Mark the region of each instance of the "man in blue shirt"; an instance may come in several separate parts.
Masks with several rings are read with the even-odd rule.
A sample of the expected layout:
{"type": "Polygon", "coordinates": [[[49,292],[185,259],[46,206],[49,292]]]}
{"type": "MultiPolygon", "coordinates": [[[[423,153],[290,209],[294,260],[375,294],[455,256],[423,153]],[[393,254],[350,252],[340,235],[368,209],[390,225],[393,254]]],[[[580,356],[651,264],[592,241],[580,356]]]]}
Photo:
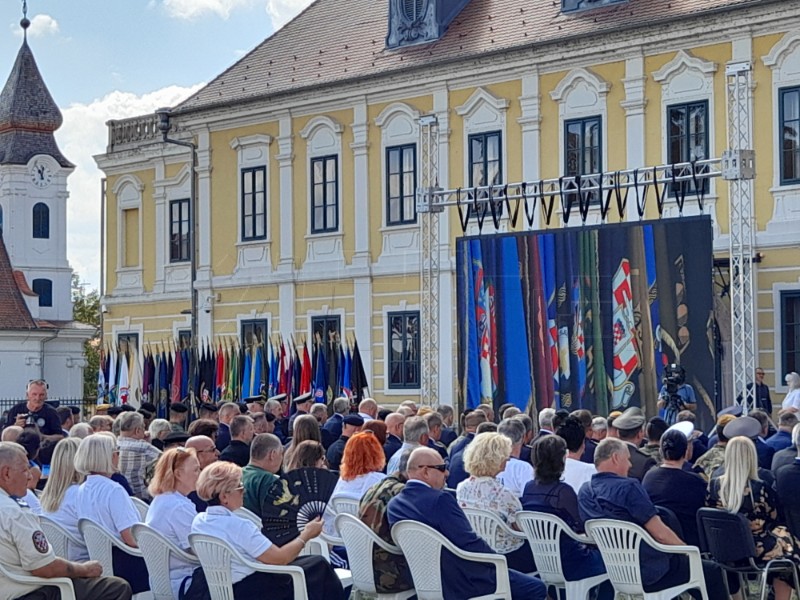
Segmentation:
{"type": "MultiPolygon", "coordinates": [[[[468,552],[495,553],[472,529],[466,517],[453,496],[443,491],[447,470],[445,462],[435,450],[425,447],[414,449],[409,458],[407,470],[409,479],[404,489],[389,502],[387,510],[388,520],[391,526],[400,521],[412,520],[431,526],[459,548],[468,552]]],[[[441,558],[441,574],[444,600],[456,600],[490,594],[496,587],[495,567],[484,563],[471,562],[458,558],[444,549],[441,558]]],[[[509,569],[508,573],[513,600],[544,600],[547,595],[546,586],[537,578],[509,569]]]]}
{"type": "MultiPolygon", "coordinates": [[[[639,480],[626,476],[631,465],[628,445],[616,438],[606,438],[598,444],[594,460],[598,472],[581,489],[578,496],[580,514],[582,519],[610,518],[633,523],[642,527],[659,543],[667,545],[686,545],[662,520],[639,480]]],[[[663,590],[687,581],[689,577],[689,564],[687,556],[679,554],[666,554],[644,544],[640,548],[640,559],[642,580],[645,591],[652,592],[663,590]]],[[[726,600],[728,596],[721,569],[715,562],[703,560],[703,571],[709,600],[726,600]]],[[[732,594],[738,590],[731,589],[732,594]]]]}
{"type": "Polygon", "coordinates": [[[764,442],[776,452],[783,450],[792,446],[792,431],[794,427],[798,422],[797,415],[791,412],[783,411],[779,413],[778,424],[778,431],[764,442]]]}

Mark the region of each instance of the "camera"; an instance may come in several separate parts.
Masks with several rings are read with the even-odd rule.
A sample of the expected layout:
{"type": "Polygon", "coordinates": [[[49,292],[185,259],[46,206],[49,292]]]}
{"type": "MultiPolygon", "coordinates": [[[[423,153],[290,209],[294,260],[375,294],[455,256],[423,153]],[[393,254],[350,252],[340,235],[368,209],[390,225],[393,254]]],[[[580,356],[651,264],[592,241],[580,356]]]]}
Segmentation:
{"type": "Polygon", "coordinates": [[[680,365],[674,363],[666,366],[662,380],[666,393],[668,404],[674,407],[678,407],[682,404],[682,399],[678,394],[678,390],[681,385],[685,383],[685,369],[680,365]]]}

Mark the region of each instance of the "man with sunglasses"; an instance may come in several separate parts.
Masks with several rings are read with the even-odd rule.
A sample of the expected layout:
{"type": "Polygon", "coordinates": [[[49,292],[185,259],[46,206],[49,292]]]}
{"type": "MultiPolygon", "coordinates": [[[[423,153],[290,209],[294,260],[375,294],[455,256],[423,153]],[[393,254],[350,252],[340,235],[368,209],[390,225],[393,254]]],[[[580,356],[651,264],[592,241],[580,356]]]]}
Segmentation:
{"type": "MultiPolygon", "coordinates": [[[[409,479],[404,489],[389,502],[387,510],[388,520],[391,526],[400,521],[409,520],[420,522],[433,528],[463,551],[496,554],[489,545],[474,532],[454,496],[444,491],[447,474],[447,466],[439,454],[431,448],[423,447],[413,450],[409,458],[407,470],[409,479]]],[[[444,600],[453,600],[490,594],[495,588],[496,582],[495,567],[487,564],[466,561],[446,552],[442,552],[441,571],[444,600]]],[[[547,595],[546,586],[537,578],[509,569],[508,573],[513,600],[544,600],[547,595]]]]}

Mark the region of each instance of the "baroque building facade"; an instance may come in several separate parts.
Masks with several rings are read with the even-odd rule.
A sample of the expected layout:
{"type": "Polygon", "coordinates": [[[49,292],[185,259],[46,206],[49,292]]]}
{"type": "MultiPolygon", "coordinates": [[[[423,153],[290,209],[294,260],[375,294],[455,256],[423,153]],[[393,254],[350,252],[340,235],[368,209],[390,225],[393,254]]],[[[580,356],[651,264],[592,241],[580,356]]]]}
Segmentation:
{"type": "MultiPolygon", "coordinates": [[[[419,116],[435,113],[439,123],[439,183],[445,188],[546,178],[718,157],[728,147],[725,63],[750,60],[753,66],[752,111],[754,118],[756,247],[761,256],[756,268],[758,360],[779,397],[785,373],[800,369],[800,141],[800,1],[709,0],[552,3],[541,0],[390,1],[388,21],[385,4],[367,0],[319,0],[172,112],[172,136],[197,145],[197,330],[201,340],[242,339],[255,331],[311,338],[316,330],[337,330],[343,339],[357,338],[374,398],[389,404],[419,395],[420,222],[413,206],[421,172],[419,116]]],[[[189,330],[191,160],[186,148],[162,143],[154,115],[110,122],[107,152],[95,158],[106,176],[105,212],[104,337],[109,345],[132,337],[140,344],[180,338],[189,330]]],[[[463,234],[453,208],[440,220],[440,398],[449,404],[456,388],[455,239],[463,234]]],[[[722,180],[709,181],[703,209],[713,217],[715,257],[725,259],[728,247],[728,188],[722,180]]],[[[679,216],[675,202],[667,200],[665,216],[679,216]]],[[[591,207],[587,223],[601,222],[599,209],[591,207]]],[[[702,210],[688,198],[683,215],[702,210]]],[[[632,201],[623,220],[638,220],[632,201]]],[[[655,202],[644,216],[657,217],[655,202]]]]}

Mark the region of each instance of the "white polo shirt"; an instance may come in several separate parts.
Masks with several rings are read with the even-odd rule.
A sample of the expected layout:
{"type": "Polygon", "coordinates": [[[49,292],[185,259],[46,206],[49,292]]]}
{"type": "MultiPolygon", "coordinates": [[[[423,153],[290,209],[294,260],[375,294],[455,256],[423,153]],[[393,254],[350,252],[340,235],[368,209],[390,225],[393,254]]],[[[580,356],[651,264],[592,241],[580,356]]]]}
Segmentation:
{"type": "Polygon", "coordinates": [[[563,477],[563,481],[572,487],[577,495],[584,483],[590,481],[593,474],[597,472],[595,466],[591,464],[567,457],[563,477]]]}
{"type": "Polygon", "coordinates": [[[534,475],[533,467],[528,463],[517,458],[511,457],[508,461],[504,470],[495,477],[502,485],[513,493],[518,498],[522,496],[526,484],[533,479],[534,475]]]}
{"type": "MultiPolygon", "coordinates": [[[[223,540],[238,551],[245,557],[254,561],[271,547],[272,543],[265,537],[254,523],[247,519],[239,517],[223,506],[209,506],[205,513],[200,513],[195,516],[192,525],[192,533],[208,535],[223,540]]],[[[233,558],[231,565],[232,583],[237,583],[256,571],[233,558]]]]}
{"type": "MultiPolygon", "coordinates": [[[[148,510],[145,523],[163,535],[180,548],[186,550],[190,548],[189,539],[193,520],[197,513],[195,506],[189,498],[178,492],[170,492],[155,496],[148,510]]],[[[170,556],[170,579],[174,596],[178,597],[181,584],[185,578],[191,576],[195,566],[174,556],[170,556]]]]}
{"type": "Polygon", "coordinates": [[[84,483],[80,486],[78,498],[78,517],[88,519],[96,523],[121,540],[120,532],[141,522],[138,511],[123,487],[109,478],[102,475],[89,475],[84,483]]]}
{"type": "MultiPolygon", "coordinates": [[[[20,575],[30,575],[32,571],[45,566],[54,561],[56,557],[40,526],[38,519],[28,508],[23,508],[4,491],[0,488],[0,563],[9,570],[20,575]]],[[[13,582],[0,574],[0,600],[10,600],[24,595],[32,591],[29,585],[25,586],[13,582]]]]}
{"type": "MultiPolygon", "coordinates": [[[[79,485],[73,484],[68,487],[57,511],[48,513],[43,511],[43,515],[54,521],[60,525],[70,533],[80,539],[82,537],[78,529],[78,507],[79,485]]],[[[89,560],[88,549],[84,546],[77,546],[70,542],[68,545],[68,559],[74,561],[84,561],[89,560]]]]}

